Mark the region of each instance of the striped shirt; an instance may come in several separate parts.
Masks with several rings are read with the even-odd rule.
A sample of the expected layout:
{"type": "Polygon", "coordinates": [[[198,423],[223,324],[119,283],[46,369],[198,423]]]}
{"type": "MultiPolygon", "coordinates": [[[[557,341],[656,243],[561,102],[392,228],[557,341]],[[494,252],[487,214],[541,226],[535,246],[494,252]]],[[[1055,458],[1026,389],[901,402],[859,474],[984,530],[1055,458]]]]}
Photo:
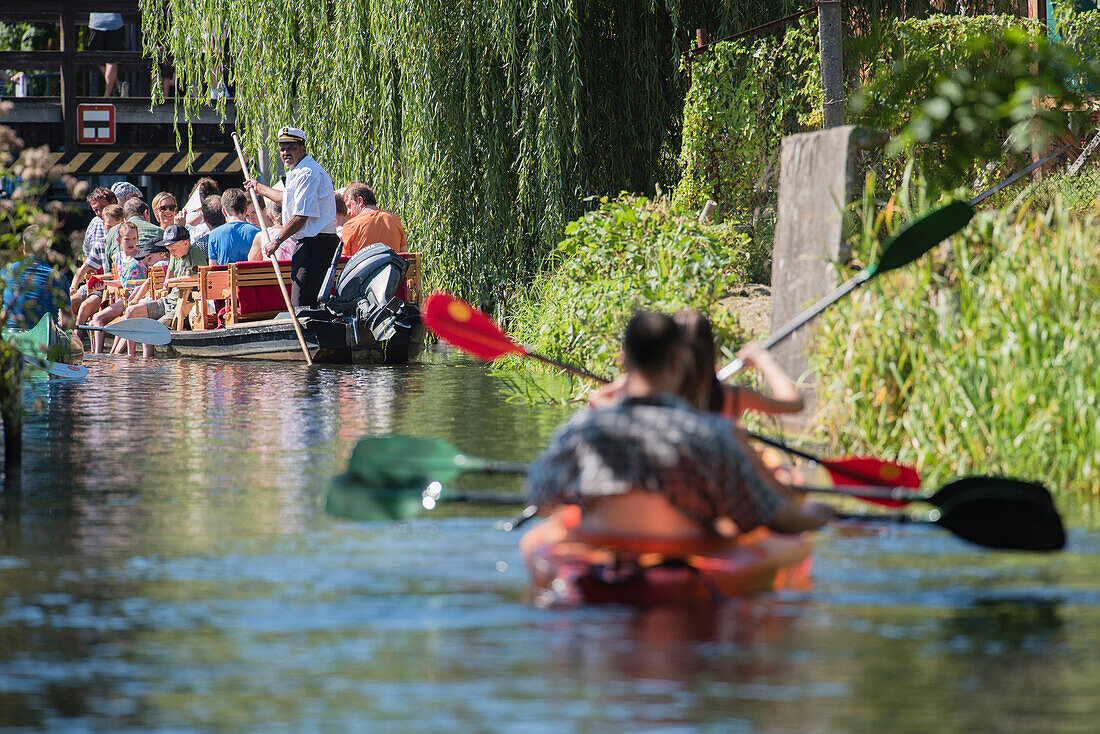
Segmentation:
{"type": "Polygon", "coordinates": [[[107,231],[105,224],[101,217],[95,216],[87,228],[83,243],[83,252],[85,259],[85,264],[98,271],[103,272],[103,262],[107,231]]]}
{"type": "Polygon", "coordinates": [[[528,500],[546,510],[560,504],[585,504],[600,498],[639,490],[660,493],[681,512],[708,530],[719,517],[730,517],[743,532],[768,522],[780,508],[785,500],[756,472],[748,457],[749,449],[733,435],[729,421],[716,415],[695,410],[685,401],[669,393],[645,398],[626,398],[611,406],[579,412],[553,436],[544,454],[533,464],[527,476],[528,500]]]}

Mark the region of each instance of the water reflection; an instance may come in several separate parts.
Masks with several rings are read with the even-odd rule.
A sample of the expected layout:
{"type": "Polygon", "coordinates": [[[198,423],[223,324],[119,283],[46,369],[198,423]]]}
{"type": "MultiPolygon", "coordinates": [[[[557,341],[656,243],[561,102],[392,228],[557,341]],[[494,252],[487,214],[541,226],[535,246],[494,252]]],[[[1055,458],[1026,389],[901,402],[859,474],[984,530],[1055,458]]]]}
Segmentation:
{"type": "MultiPolygon", "coordinates": [[[[368,369],[189,361],[103,359],[92,362],[93,377],[82,383],[35,383],[26,390],[42,409],[26,419],[27,466],[0,508],[0,725],[54,731],[636,731],[1092,731],[1100,704],[1093,690],[1100,644],[1100,534],[1077,531],[1061,555],[990,554],[929,528],[914,528],[862,534],[823,533],[817,547],[813,592],[762,596],[703,611],[602,608],[544,612],[523,604],[527,584],[513,537],[491,528],[507,509],[441,508],[428,516],[402,523],[354,522],[327,517],[318,503],[358,437],[393,431],[446,438],[471,455],[529,460],[568,409],[513,406],[480,367],[459,363],[368,369]]],[[[470,476],[465,485],[477,490],[517,491],[519,478],[470,476]]]]}

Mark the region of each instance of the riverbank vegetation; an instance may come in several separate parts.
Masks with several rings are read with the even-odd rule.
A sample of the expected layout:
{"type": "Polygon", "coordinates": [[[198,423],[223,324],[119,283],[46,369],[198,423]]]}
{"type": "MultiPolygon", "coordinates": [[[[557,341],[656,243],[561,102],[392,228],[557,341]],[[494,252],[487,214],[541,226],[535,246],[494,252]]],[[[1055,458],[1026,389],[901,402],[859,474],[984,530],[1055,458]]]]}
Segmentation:
{"type": "MultiPolygon", "coordinates": [[[[834,307],[820,325],[812,356],[819,389],[818,437],[839,450],[889,457],[919,465],[930,484],[969,472],[1040,478],[1064,490],[1061,500],[1095,507],[1100,465],[1100,426],[1095,419],[1100,376],[1090,327],[1100,314],[1100,255],[1094,245],[1099,235],[1100,166],[1093,163],[1073,176],[1064,170],[1006,190],[965,232],[915,264],[834,307]]],[[[1002,17],[898,22],[893,42],[878,48],[874,73],[858,93],[853,116],[897,132],[888,150],[864,157],[861,168],[869,173],[863,199],[851,211],[854,261],[840,266],[866,264],[884,239],[949,196],[965,198],[1005,177],[1069,128],[1083,135],[1092,124],[1065,110],[1082,109],[1089,89],[1100,88],[1096,67],[1081,62],[1100,25],[1100,14],[1090,13],[1065,24],[1068,45],[1050,44],[1028,23],[1002,17]]],[[[728,226],[749,238],[743,245],[766,274],[777,182],[774,157],[782,136],[814,122],[812,88],[788,81],[785,94],[777,94],[771,54],[796,56],[806,26],[791,29],[785,38],[742,44],[696,65],[685,111],[683,178],[672,200],[687,215],[709,198],[719,201],[728,226]]],[[[568,258],[552,262],[516,312],[513,329],[562,356],[600,355],[601,368],[614,346],[616,328],[635,305],[674,308],[684,305],[694,283],[663,284],[660,298],[648,299],[644,286],[634,283],[635,299],[612,298],[561,317],[568,273],[584,277],[594,297],[606,283],[622,283],[636,267],[610,255],[603,246],[613,218],[597,233],[578,226],[571,232],[591,238],[589,244],[570,242],[569,257],[601,257],[581,267],[568,258]],[[586,334],[582,349],[570,351],[577,332],[586,334]]],[[[807,57],[785,67],[812,78],[816,61],[807,57]]],[[[724,324],[722,342],[736,345],[737,327],[724,324]]]]}
{"type": "Polygon", "coordinates": [[[618,339],[626,315],[643,306],[668,311],[691,307],[711,315],[720,344],[733,345],[744,339],[735,316],[719,304],[719,300],[740,284],[767,279],[770,253],[754,246],[753,240],[732,224],[700,224],[697,219],[664,196],[656,201],[624,194],[615,200],[602,199],[599,208],[570,223],[546,270],[525,290],[512,309],[511,332],[519,339],[543,354],[613,376],[618,370],[618,339]]]}
{"type": "Polygon", "coordinates": [[[1095,212],[1076,215],[1059,202],[1047,210],[985,211],[964,233],[914,265],[866,288],[828,313],[821,323],[813,352],[822,416],[817,425],[827,428],[830,442],[841,450],[889,456],[923,467],[926,482],[972,473],[1038,478],[1069,491],[1095,509],[1100,478],[1100,365],[1093,326],[1100,317],[1100,220],[1095,212]]]}
{"type": "MultiPolygon", "coordinates": [[[[62,185],[73,199],[83,198],[87,191],[86,185],[67,174],[59,167],[49,165],[50,152],[47,147],[27,148],[12,128],[0,124],[0,178],[13,183],[10,195],[0,196],[0,274],[0,292],[8,287],[6,267],[29,256],[61,270],[66,268],[80,239],[78,216],[59,201],[42,201],[50,185],[62,185]]],[[[5,481],[12,480],[22,461],[22,426],[23,404],[22,377],[24,366],[20,354],[13,344],[0,339],[0,414],[3,424],[5,481]]],[[[7,323],[8,315],[5,303],[0,302],[0,326],[7,323]]],[[[11,110],[11,103],[0,101],[0,121],[11,110]]]]}
{"type": "MultiPolygon", "coordinates": [[[[687,4],[667,0],[628,10],[616,3],[467,0],[437,5],[271,0],[240,7],[212,1],[143,0],[146,47],[175,55],[182,86],[204,98],[226,69],[236,90],[238,125],[254,149],[270,140],[269,130],[291,119],[309,127],[316,156],[340,179],[365,178],[377,187],[382,205],[400,212],[415,246],[425,253],[430,282],[491,309],[517,338],[554,357],[611,373],[621,325],[634,307],[698,307],[716,318],[722,343],[733,349],[746,335],[717,301],[743,283],[768,281],[781,138],[820,126],[816,22],[809,16],[776,32],[716,44],[685,57],[696,27],[720,37],[805,9],[800,2],[687,4]],[[718,203],[718,224],[698,224],[697,212],[709,198],[718,203]],[[207,50],[225,41],[229,60],[207,50]]],[[[1080,324],[1093,323],[1097,263],[1086,244],[1100,232],[1094,214],[1100,168],[1093,163],[1074,177],[1063,173],[1013,187],[985,203],[1002,211],[983,215],[939,254],[860,293],[826,317],[815,352],[830,440],[838,446],[919,462],[931,479],[969,469],[1039,476],[1083,490],[1096,483],[1098,435],[1086,422],[1097,393],[1095,357],[1080,324]]],[[[880,240],[949,195],[965,199],[1022,166],[1066,128],[1081,137],[1091,129],[1063,114],[1100,86],[1079,73],[1081,58],[1096,58],[1100,13],[1060,12],[1053,25],[1065,46],[1046,43],[1044,29],[1016,17],[936,15],[932,3],[862,0],[845,4],[844,60],[849,122],[891,133],[892,147],[862,154],[856,169],[872,174],[864,199],[852,210],[855,262],[868,261],[880,240]]],[[[178,101],[186,118],[201,104],[190,96],[178,101]]],[[[989,10],[1016,10],[1006,1],[989,10]]]]}

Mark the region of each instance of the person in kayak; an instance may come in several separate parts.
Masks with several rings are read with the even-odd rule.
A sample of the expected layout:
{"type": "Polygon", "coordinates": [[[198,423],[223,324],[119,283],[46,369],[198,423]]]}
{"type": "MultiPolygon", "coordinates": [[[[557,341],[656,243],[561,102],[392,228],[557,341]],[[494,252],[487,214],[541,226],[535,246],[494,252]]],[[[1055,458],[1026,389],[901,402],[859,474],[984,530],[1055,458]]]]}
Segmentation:
{"type": "Polygon", "coordinates": [[[555,434],[545,452],[532,466],[527,478],[528,501],[546,511],[564,505],[578,505],[583,509],[579,530],[600,535],[656,539],[682,539],[734,535],[762,525],[779,532],[795,533],[820,527],[834,515],[827,505],[797,502],[791,491],[773,476],[725,417],[693,408],[679,393],[683,389],[692,360],[685,347],[681,329],[668,315],[642,311],[632,316],[623,336],[623,354],[626,373],[619,398],[610,405],[581,411],[555,434]]]}
{"type": "MultiPolygon", "coordinates": [[[[705,315],[693,309],[684,309],[674,314],[673,319],[681,329],[681,334],[689,356],[684,385],[679,392],[695,407],[738,419],[748,410],[768,414],[790,414],[800,412],[804,407],[804,400],[797,386],[768,351],[759,342],[749,342],[737,354],[747,368],[754,368],[762,374],[771,391],[771,396],[747,386],[722,384],[716,377],[716,353],[711,322],[705,315]]],[[[592,392],[589,397],[589,404],[595,407],[612,404],[621,394],[627,376],[621,375],[610,384],[592,392]]]]}
{"type": "Polygon", "coordinates": [[[716,376],[716,350],[711,322],[705,315],[693,309],[683,309],[672,317],[679,327],[690,357],[688,371],[682,393],[696,407],[718,413],[730,418],[738,419],[747,411],[776,415],[799,413],[805,406],[803,398],[796,384],[764,346],[754,341],[743,346],[736,355],[749,368],[755,369],[763,376],[771,392],[770,396],[747,386],[723,384],[716,376]]]}

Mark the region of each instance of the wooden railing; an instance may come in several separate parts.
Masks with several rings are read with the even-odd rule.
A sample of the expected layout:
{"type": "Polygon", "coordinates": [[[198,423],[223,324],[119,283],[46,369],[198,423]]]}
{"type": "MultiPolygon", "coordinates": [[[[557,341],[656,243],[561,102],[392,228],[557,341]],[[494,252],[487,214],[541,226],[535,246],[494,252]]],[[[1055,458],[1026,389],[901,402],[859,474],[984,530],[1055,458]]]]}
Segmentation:
{"type": "Polygon", "coordinates": [[[76,108],[76,77],[78,68],[95,67],[109,62],[117,64],[123,69],[142,69],[148,73],[138,76],[147,82],[151,61],[137,51],[76,52],[76,21],[86,25],[90,11],[121,13],[125,22],[137,24],[140,38],[140,9],[138,0],[109,0],[99,5],[81,0],[3,0],[0,4],[0,22],[35,22],[58,23],[60,31],[60,51],[0,51],[0,68],[27,70],[60,70],[61,109],[65,127],[65,149],[70,152],[76,149],[77,131],[76,108]]]}

